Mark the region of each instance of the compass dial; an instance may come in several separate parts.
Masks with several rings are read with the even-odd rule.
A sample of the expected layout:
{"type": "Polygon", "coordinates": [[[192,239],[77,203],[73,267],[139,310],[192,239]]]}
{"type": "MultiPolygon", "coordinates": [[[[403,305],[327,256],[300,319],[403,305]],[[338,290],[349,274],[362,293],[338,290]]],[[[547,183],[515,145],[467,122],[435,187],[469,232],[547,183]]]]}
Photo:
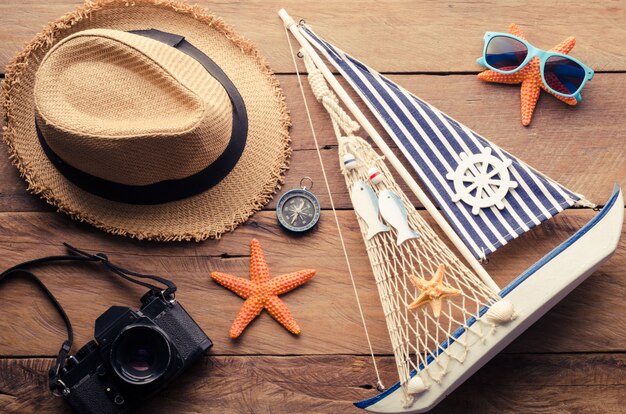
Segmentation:
{"type": "Polygon", "coordinates": [[[302,232],[310,229],[316,224],[320,216],[320,207],[319,202],[315,196],[307,190],[295,189],[284,194],[279,201],[277,208],[277,217],[280,224],[287,229],[296,232],[302,232]]]}

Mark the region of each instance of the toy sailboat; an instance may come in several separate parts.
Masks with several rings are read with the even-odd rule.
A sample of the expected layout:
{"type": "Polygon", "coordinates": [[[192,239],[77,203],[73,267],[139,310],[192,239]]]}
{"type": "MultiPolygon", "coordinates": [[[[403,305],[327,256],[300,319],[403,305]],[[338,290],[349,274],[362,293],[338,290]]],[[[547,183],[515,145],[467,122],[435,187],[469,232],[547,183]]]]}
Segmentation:
{"type": "Polygon", "coordinates": [[[297,23],[282,9],[279,13],[287,28],[299,42],[313,93],[329,113],[339,144],[340,167],[349,190],[367,189],[367,197],[353,194],[352,200],[372,200],[369,206],[354,205],[355,210],[375,212],[357,215],[383,308],[398,370],[399,382],[377,395],[354,405],[376,413],[414,413],[428,411],[443,399],[597,269],[617,248],[623,220],[624,203],[621,191],[617,186],[606,204],[590,222],[502,289],[490,277],[479,261],[517,237],[571,206],[594,206],[580,195],[557,183],[316,35],[304,22],[297,23]],[[340,73],[373,113],[430,193],[431,201],[327,67],[322,56],[340,73]],[[435,220],[469,265],[464,265],[416,211],[393,177],[385,162],[390,163],[435,220]],[[369,143],[354,134],[360,126],[366,131],[385,157],[379,156],[369,143]],[[388,230],[372,232],[370,226],[383,226],[381,216],[388,230]],[[340,102],[347,108],[358,124],[343,109],[340,102]]]}

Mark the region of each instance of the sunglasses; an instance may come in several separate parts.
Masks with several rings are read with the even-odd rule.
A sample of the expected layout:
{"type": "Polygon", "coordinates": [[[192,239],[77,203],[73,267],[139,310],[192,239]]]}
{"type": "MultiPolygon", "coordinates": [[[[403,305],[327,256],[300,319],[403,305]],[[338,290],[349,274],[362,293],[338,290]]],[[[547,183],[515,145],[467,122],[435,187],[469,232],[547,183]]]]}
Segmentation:
{"type": "Polygon", "coordinates": [[[499,73],[506,74],[514,73],[522,69],[532,58],[539,57],[541,74],[544,85],[554,94],[565,97],[575,97],[578,102],[582,99],[580,92],[587,81],[591,80],[594,74],[593,70],[576,59],[564,54],[545,51],[537,48],[519,37],[506,33],[486,32],[484,38],[485,43],[482,57],[477,59],[477,63],[499,73]]]}

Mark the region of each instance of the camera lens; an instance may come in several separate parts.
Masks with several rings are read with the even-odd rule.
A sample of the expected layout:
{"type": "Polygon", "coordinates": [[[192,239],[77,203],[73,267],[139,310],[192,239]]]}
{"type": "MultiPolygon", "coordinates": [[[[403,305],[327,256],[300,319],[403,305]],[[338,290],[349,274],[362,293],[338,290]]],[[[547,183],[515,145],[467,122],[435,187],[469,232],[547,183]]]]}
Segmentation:
{"type": "Polygon", "coordinates": [[[163,333],[155,327],[139,325],[127,327],[114,341],[111,350],[111,364],[117,375],[126,382],[132,385],[142,385],[151,383],[163,376],[169,367],[171,359],[171,352],[169,344],[163,333]]]}

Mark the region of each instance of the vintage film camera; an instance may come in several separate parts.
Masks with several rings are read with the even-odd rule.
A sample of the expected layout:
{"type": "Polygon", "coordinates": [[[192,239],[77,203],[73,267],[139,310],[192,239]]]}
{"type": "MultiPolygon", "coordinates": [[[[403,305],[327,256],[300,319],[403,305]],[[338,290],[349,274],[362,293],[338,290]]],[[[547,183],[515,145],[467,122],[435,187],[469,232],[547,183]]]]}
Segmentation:
{"type": "Polygon", "coordinates": [[[102,253],[91,254],[64,243],[70,254],[43,257],[18,264],[0,273],[0,283],[11,278],[28,278],[45,294],[61,317],[67,331],[67,336],[48,375],[50,389],[56,396],[63,396],[77,413],[96,414],[114,414],[126,412],[139,406],[141,402],[163,389],[213,345],[211,341],[175,298],[176,286],[173,282],[160,276],[138,273],[123,268],[109,261],[108,257],[102,253]],[[87,343],[74,356],[69,356],[73,341],[73,329],[69,317],[53,294],[30,268],[60,262],[96,263],[128,281],[150,289],[141,299],[141,308],[135,312],[129,307],[113,306],[97,318],[95,325],[95,339],[87,343]],[[164,287],[155,286],[154,282],[164,287]]]}
{"type": "Polygon", "coordinates": [[[59,382],[62,386],[61,392],[67,401],[77,412],[98,414],[119,413],[126,411],[165,387],[204,352],[212,346],[212,342],[176,300],[151,290],[141,300],[142,305],[138,312],[126,307],[114,306],[97,318],[95,325],[95,341],[90,341],[73,356],[69,357],[66,365],[59,374],[59,382]]]}

